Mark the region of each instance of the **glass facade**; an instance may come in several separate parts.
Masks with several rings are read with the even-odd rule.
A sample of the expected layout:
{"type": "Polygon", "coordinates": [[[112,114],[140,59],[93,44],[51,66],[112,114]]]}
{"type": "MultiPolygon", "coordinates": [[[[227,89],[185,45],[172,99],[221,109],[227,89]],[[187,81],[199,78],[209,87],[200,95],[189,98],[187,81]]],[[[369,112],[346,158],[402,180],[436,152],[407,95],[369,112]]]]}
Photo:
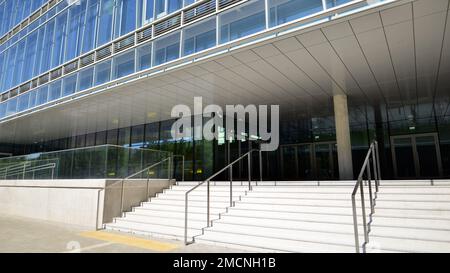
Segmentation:
{"type": "MultiPolygon", "coordinates": [[[[0,90],[5,91],[74,59],[82,54],[99,47],[138,28],[160,17],[174,12],[185,6],[190,5],[194,1],[168,0],[79,0],[77,4],[68,6],[66,0],[54,7],[55,12],[46,15],[38,27],[0,52],[0,90]]],[[[29,100],[27,107],[20,107],[7,100],[0,103],[0,119],[19,112],[107,82],[205,50],[264,30],[268,27],[274,27],[325,10],[348,1],[329,1],[325,3],[320,0],[252,0],[213,16],[208,17],[196,23],[187,25],[182,29],[163,35],[148,43],[119,54],[106,61],[66,76],[63,82],[73,82],[77,77],[77,85],[69,84],[63,84],[59,93],[51,85],[49,95],[46,100],[37,100],[32,96],[27,96],[29,100]]]]}

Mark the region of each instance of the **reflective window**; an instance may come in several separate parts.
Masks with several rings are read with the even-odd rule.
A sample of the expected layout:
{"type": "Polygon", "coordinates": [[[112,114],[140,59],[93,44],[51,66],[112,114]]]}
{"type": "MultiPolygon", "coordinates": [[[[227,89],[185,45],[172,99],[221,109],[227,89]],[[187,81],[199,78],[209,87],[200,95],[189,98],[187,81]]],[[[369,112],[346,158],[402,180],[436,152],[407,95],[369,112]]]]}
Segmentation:
{"type": "Polygon", "coordinates": [[[32,108],[36,106],[37,92],[38,90],[36,89],[30,92],[30,96],[29,101],[28,108],[32,108]]]}
{"type": "Polygon", "coordinates": [[[137,48],[137,70],[140,71],[151,67],[151,53],[152,47],[151,43],[150,43],[137,48]]]}
{"type": "Polygon", "coordinates": [[[117,0],[117,6],[115,18],[115,38],[128,33],[132,31],[136,28],[136,14],[137,16],[136,5],[137,5],[135,0],[117,0]]]}
{"type": "Polygon", "coordinates": [[[65,37],[67,29],[67,11],[65,11],[65,12],[57,16],[56,21],[55,33],[53,45],[52,58],[52,67],[58,66],[58,65],[62,64],[64,55],[63,56],[63,51],[65,43],[65,37]]]}
{"type": "Polygon", "coordinates": [[[55,20],[52,20],[46,25],[43,50],[41,60],[42,60],[40,69],[40,73],[42,73],[49,70],[50,68],[50,63],[52,51],[52,43],[54,34],[55,24],[55,20]]]}
{"type": "Polygon", "coordinates": [[[36,105],[41,105],[47,102],[48,96],[48,86],[43,86],[45,87],[41,87],[38,92],[37,95],[36,105]]]}
{"type": "Polygon", "coordinates": [[[30,95],[29,92],[27,93],[25,93],[18,97],[18,103],[17,110],[18,112],[26,110],[28,108],[29,98],[30,95]]]}
{"type": "Polygon", "coordinates": [[[55,100],[61,97],[61,80],[59,80],[51,84],[50,85],[49,92],[49,96],[48,100],[51,101],[55,100]]]}
{"type": "Polygon", "coordinates": [[[27,38],[27,43],[25,51],[25,60],[27,60],[27,65],[24,66],[22,72],[22,77],[21,81],[23,82],[30,79],[32,76],[33,70],[33,66],[35,63],[36,49],[38,32],[37,31],[30,34],[27,38]]]}
{"type": "Polygon", "coordinates": [[[36,55],[34,67],[33,72],[33,77],[38,75],[39,73],[40,75],[40,70],[41,60],[42,54],[44,50],[43,46],[45,35],[45,28],[41,28],[40,30],[39,28],[37,43],[36,51],[36,55]]]}
{"type": "Polygon", "coordinates": [[[97,34],[98,35],[97,46],[100,46],[110,41],[112,36],[113,14],[114,5],[114,1],[112,0],[101,0],[100,12],[99,19],[97,34]]]}
{"type": "Polygon", "coordinates": [[[20,42],[19,43],[17,46],[18,47],[16,59],[14,64],[13,81],[13,86],[19,85],[21,82],[21,75],[22,67],[24,63],[24,58],[25,50],[23,50],[25,47],[25,42],[26,40],[25,39],[20,42]]]}
{"type": "Polygon", "coordinates": [[[113,63],[113,79],[115,79],[123,77],[130,74],[134,73],[135,65],[135,54],[134,50],[128,52],[118,56],[114,58],[113,63]]]}
{"type": "Polygon", "coordinates": [[[1,103],[0,106],[0,118],[1,118],[5,117],[6,113],[6,109],[7,103],[1,103]]]}
{"type": "Polygon", "coordinates": [[[265,17],[264,0],[258,0],[256,1],[252,1],[248,4],[244,5],[241,5],[236,8],[224,13],[219,15],[220,33],[220,42],[224,43],[255,33],[265,29],[265,17]]]}
{"type": "Polygon", "coordinates": [[[76,92],[77,82],[77,73],[74,74],[64,78],[63,81],[63,97],[66,96],[70,95],[76,92]]]}
{"type": "Polygon", "coordinates": [[[154,42],[154,48],[155,52],[154,57],[154,65],[158,65],[179,58],[180,42],[180,33],[179,32],[168,35],[170,36],[159,39],[154,42]]]}
{"type": "Polygon", "coordinates": [[[78,83],[78,90],[81,91],[91,88],[93,83],[93,67],[90,67],[79,72],[78,83]]]}
{"type": "Polygon", "coordinates": [[[83,36],[82,53],[88,52],[89,51],[93,49],[95,45],[95,43],[96,31],[95,33],[96,27],[97,19],[99,11],[100,0],[89,0],[87,10],[86,17],[86,21],[83,32],[83,36]]]}
{"type": "Polygon", "coordinates": [[[155,9],[156,17],[159,18],[165,15],[166,13],[166,1],[164,0],[155,0],[155,9]]]}
{"type": "Polygon", "coordinates": [[[16,113],[17,101],[17,97],[14,98],[9,100],[8,99],[6,111],[6,116],[8,116],[16,113]]]}
{"type": "Polygon", "coordinates": [[[304,0],[300,1],[294,0],[269,0],[270,16],[270,27],[276,26],[299,18],[307,16],[314,13],[319,12],[323,10],[323,5],[322,0],[304,0]]]}
{"type": "Polygon", "coordinates": [[[153,0],[144,0],[144,8],[143,6],[144,14],[144,23],[147,23],[152,21],[154,17],[154,9],[155,1],[153,0]]]}
{"type": "Polygon", "coordinates": [[[183,35],[184,40],[183,41],[183,55],[187,55],[201,51],[212,47],[216,45],[216,18],[214,17],[212,18],[194,25],[185,29],[183,35]]]}
{"type": "Polygon", "coordinates": [[[332,8],[337,6],[340,5],[353,1],[354,0],[326,0],[326,4],[327,8],[332,8]]]}
{"type": "Polygon", "coordinates": [[[183,1],[181,0],[167,0],[168,2],[168,13],[171,13],[182,8],[183,4],[183,1]]]}
{"type": "Polygon", "coordinates": [[[65,61],[69,61],[79,55],[81,51],[81,46],[83,26],[85,21],[85,17],[87,2],[87,0],[79,0],[79,3],[73,5],[69,8],[68,29],[65,53],[65,61]]]}
{"type": "Polygon", "coordinates": [[[107,82],[110,81],[111,75],[111,60],[107,60],[107,61],[97,64],[95,68],[95,85],[99,85],[107,82]]]}

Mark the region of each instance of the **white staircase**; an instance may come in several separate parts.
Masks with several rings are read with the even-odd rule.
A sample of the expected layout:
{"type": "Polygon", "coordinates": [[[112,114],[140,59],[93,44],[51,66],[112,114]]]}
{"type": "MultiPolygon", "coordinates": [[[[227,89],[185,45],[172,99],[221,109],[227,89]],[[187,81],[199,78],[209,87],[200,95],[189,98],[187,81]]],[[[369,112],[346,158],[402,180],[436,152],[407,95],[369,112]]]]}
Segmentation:
{"type": "MultiPolygon", "coordinates": [[[[113,223],[104,225],[106,229],[165,238],[170,239],[184,240],[185,214],[185,193],[199,182],[181,182],[160,193],[154,198],[149,199],[148,202],[143,202],[140,207],[133,208],[132,212],[124,213],[124,217],[115,218],[113,223]]],[[[189,195],[189,223],[188,236],[190,241],[194,236],[202,235],[202,229],[207,226],[206,191],[206,186],[201,186],[189,195]]],[[[211,211],[210,219],[213,220],[219,219],[219,215],[226,212],[230,204],[229,191],[229,183],[211,183],[211,211]]],[[[248,183],[245,187],[239,182],[235,182],[233,188],[233,200],[237,201],[248,192],[248,183]]]]}
{"type": "MultiPolygon", "coordinates": [[[[317,182],[277,182],[263,182],[248,192],[248,185],[235,182],[233,188],[235,206],[227,209],[229,205],[229,183],[218,182],[216,186],[211,186],[211,217],[214,226],[206,229],[206,187],[203,186],[189,194],[189,240],[194,236],[196,243],[212,244],[255,251],[276,252],[355,252],[355,244],[351,202],[350,198],[355,181],[336,182],[321,182],[319,187],[317,182]]],[[[434,181],[433,186],[429,180],[413,181],[382,181],[379,191],[369,237],[370,241],[366,248],[367,252],[450,252],[450,181],[434,181]]],[[[117,218],[114,223],[106,225],[107,229],[179,239],[184,239],[184,200],[185,192],[197,184],[190,182],[175,186],[126,214],[124,218],[117,218]]],[[[357,198],[357,207],[360,241],[363,242],[363,234],[360,201],[358,193],[357,198]]],[[[369,214],[369,200],[366,188],[366,207],[369,214]]]]}

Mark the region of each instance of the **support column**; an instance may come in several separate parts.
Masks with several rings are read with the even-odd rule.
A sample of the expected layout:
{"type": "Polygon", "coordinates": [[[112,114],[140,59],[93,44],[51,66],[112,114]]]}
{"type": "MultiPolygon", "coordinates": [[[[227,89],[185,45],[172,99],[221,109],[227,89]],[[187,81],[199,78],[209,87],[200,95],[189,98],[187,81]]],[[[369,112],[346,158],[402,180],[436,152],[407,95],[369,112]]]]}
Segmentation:
{"type": "Polygon", "coordinates": [[[343,180],[353,180],[353,172],[352,155],[350,133],[347,99],[347,95],[334,95],[333,98],[334,104],[335,122],[336,134],[337,146],[338,160],[340,179],[343,180]]]}

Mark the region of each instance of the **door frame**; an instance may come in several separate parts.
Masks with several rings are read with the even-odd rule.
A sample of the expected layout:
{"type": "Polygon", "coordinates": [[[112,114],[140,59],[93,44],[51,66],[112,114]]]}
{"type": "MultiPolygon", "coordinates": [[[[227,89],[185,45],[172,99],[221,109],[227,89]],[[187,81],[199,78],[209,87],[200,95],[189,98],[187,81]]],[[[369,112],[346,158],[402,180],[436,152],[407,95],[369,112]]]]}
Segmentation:
{"type": "Polygon", "coordinates": [[[331,145],[336,145],[337,141],[325,141],[323,142],[312,142],[306,143],[284,144],[279,146],[280,152],[280,166],[281,176],[285,179],[284,166],[284,148],[289,147],[293,148],[295,152],[295,164],[296,168],[295,172],[297,177],[299,177],[298,154],[298,146],[309,146],[310,152],[310,162],[311,170],[314,175],[315,179],[319,180],[319,175],[318,170],[316,154],[316,145],[328,145],[329,149],[329,154],[330,170],[333,174],[338,166],[334,166],[335,164],[333,158],[333,146],[331,145]]]}
{"type": "Polygon", "coordinates": [[[433,132],[435,133],[430,133],[410,134],[390,136],[391,152],[393,163],[394,177],[399,179],[398,173],[396,157],[394,141],[396,139],[406,138],[410,138],[412,147],[414,164],[415,168],[416,178],[429,178],[421,176],[420,167],[419,157],[417,149],[416,138],[419,137],[424,137],[431,136],[434,138],[438,169],[438,175],[442,177],[443,175],[442,161],[441,157],[439,141],[438,132],[433,132]]]}

